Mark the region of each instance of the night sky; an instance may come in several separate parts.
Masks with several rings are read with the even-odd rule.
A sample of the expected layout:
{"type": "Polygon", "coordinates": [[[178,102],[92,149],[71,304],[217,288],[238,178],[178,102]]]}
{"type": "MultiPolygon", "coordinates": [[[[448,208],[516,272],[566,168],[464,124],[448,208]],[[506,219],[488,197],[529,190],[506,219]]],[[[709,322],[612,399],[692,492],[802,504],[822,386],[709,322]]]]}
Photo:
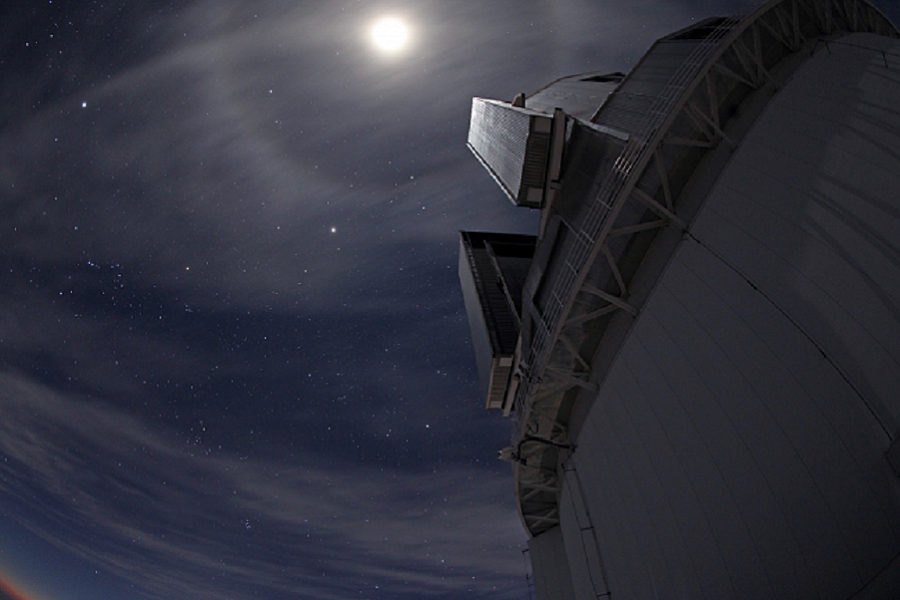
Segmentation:
{"type": "MultiPolygon", "coordinates": [[[[585,71],[627,71],[655,39],[707,16],[730,13],[744,3],[723,0],[557,1],[522,0],[381,2],[338,0],[213,0],[108,2],[30,0],[4,3],[0,13],[0,600],[262,599],[528,599],[526,537],[515,509],[509,465],[496,460],[496,450],[509,444],[510,422],[483,409],[457,273],[458,229],[535,232],[538,213],[512,207],[465,146],[471,96],[511,99],[562,76],[585,71]],[[405,47],[380,51],[369,30],[384,15],[400,18],[410,31],[405,47]]],[[[877,3],[897,23],[897,0],[877,3]]]]}

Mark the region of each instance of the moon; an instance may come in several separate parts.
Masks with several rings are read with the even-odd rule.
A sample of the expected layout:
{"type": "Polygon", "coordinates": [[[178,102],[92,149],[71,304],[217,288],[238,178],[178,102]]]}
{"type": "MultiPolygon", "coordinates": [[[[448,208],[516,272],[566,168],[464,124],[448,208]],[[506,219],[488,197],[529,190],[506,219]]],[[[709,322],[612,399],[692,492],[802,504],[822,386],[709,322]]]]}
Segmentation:
{"type": "Polygon", "coordinates": [[[371,30],[372,40],[377,48],[385,52],[393,53],[398,51],[405,47],[409,38],[409,32],[405,23],[399,19],[391,17],[389,18],[383,18],[374,23],[371,30]]]}

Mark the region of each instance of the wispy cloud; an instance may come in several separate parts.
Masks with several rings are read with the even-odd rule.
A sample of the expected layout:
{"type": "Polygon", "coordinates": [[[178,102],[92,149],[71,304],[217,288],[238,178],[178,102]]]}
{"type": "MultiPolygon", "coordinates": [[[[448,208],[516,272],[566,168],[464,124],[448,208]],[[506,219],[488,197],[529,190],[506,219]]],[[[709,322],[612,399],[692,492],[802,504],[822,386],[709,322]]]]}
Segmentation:
{"type": "Polygon", "coordinates": [[[364,468],[344,463],[324,464],[319,456],[306,468],[302,454],[283,461],[237,456],[203,446],[201,426],[194,440],[186,440],[100,402],[63,396],[25,378],[0,376],[0,408],[5,416],[0,425],[0,489],[7,502],[31,506],[21,510],[32,519],[22,524],[51,543],[104,568],[157,597],[221,597],[224,589],[235,598],[282,592],[299,597],[338,598],[350,594],[449,597],[477,586],[486,597],[520,598],[523,568],[514,549],[524,538],[509,497],[508,483],[459,466],[423,473],[364,468]]]}

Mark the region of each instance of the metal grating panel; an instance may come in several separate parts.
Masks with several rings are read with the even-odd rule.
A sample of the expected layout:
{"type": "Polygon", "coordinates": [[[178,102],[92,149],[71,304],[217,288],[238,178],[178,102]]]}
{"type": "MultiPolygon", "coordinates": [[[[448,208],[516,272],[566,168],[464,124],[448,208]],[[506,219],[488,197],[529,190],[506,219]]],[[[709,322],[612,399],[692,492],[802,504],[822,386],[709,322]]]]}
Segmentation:
{"type": "Polygon", "coordinates": [[[469,147],[511,200],[517,205],[540,207],[546,175],[549,152],[552,116],[513,106],[506,103],[478,98],[473,98],[468,141],[469,147]]]}

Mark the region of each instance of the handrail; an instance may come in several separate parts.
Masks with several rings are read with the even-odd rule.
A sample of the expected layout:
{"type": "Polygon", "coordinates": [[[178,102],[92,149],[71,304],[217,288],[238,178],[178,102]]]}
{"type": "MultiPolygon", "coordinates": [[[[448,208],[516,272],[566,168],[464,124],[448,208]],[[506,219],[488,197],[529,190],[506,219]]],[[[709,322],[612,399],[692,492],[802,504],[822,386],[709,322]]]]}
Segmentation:
{"type": "MultiPolygon", "coordinates": [[[[536,325],[531,332],[531,345],[524,350],[518,368],[520,375],[516,392],[516,429],[512,443],[518,448],[521,440],[538,435],[555,438],[557,443],[542,444],[513,466],[521,516],[530,534],[535,535],[558,522],[558,502],[562,479],[552,465],[559,455],[559,443],[567,443],[565,429],[554,413],[564,393],[575,386],[596,387],[591,381],[570,376],[568,384],[548,384],[550,358],[567,349],[563,333],[578,296],[584,290],[588,274],[620,212],[643,176],[668,130],[679,116],[685,113],[688,100],[704,81],[709,85],[708,75],[728,50],[735,46],[748,29],[779,9],[799,20],[801,9],[824,35],[856,31],[884,32],[891,37],[900,37],[896,28],[866,0],[769,0],[763,4],[723,20],[707,38],[697,42],[695,48],[673,74],[660,93],[654,96],[650,107],[629,131],[630,136],[613,168],[602,179],[599,190],[574,228],[570,246],[554,272],[544,272],[541,277],[550,278],[549,299],[539,314],[528,301],[523,303],[523,311],[529,312],[536,325]],[[838,19],[844,29],[828,30],[838,19]]],[[[626,79],[591,121],[604,124],[604,110],[618,93],[625,93],[626,83],[638,67],[626,79]]],[[[788,56],[801,51],[803,47],[799,42],[797,48],[788,48],[788,56]]],[[[776,65],[759,65],[766,72],[776,65]]],[[[525,287],[534,291],[538,287],[532,282],[525,287]]],[[[539,276],[533,270],[528,279],[539,276]]],[[[807,36],[806,47],[813,38],[807,36]]],[[[795,34],[800,25],[795,21],[795,34]]]]}

